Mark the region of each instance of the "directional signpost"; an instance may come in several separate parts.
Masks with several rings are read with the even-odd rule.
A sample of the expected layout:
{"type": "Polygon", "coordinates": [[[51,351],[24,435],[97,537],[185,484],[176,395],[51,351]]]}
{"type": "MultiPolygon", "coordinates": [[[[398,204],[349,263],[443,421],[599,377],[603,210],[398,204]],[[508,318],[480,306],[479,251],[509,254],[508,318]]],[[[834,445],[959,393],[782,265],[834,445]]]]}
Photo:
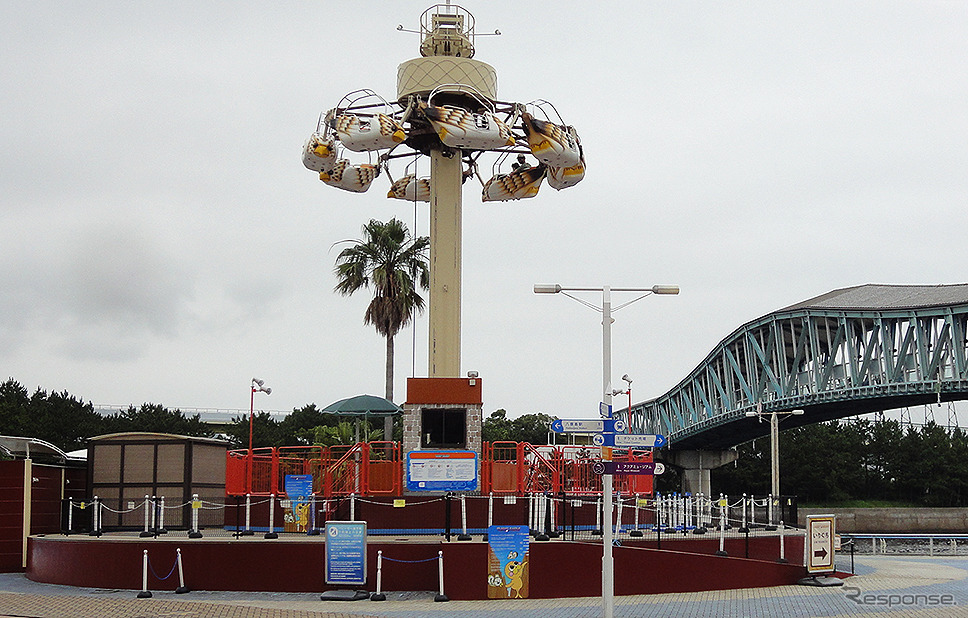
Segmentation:
{"type": "Polygon", "coordinates": [[[660,448],[665,445],[667,441],[664,435],[658,434],[625,434],[602,432],[603,445],[618,448],[660,448]]]}
{"type": "Polygon", "coordinates": [[[826,575],[835,572],[835,553],[836,519],[834,515],[809,515],[807,519],[806,534],[804,546],[804,560],[809,577],[799,580],[801,584],[816,586],[834,586],[843,585],[843,580],[826,575]]]}
{"type": "Polygon", "coordinates": [[[613,433],[619,433],[624,432],[626,427],[625,422],[619,419],[585,419],[581,420],[569,419],[557,419],[552,422],[551,426],[551,430],[556,433],[600,433],[604,432],[613,433]]]}
{"type": "Polygon", "coordinates": [[[604,474],[642,475],[643,474],[660,475],[666,470],[662,463],[654,462],[621,462],[611,461],[609,462],[602,462],[604,465],[604,474]]]}
{"type": "MultiPolygon", "coordinates": [[[[602,403],[599,410],[604,418],[596,419],[555,419],[551,425],[551,431],[558,433],[592,433],[594,446],[631,449],[652,448],[660,448],[667,443],[665,436],[658,434],[625,434],[626,423],[620,419],[611,419],[611,406],[602,403]]],[[[606,460],[595,464],[592,471],[598,474],[662,474],[665,469],[662,463],[642,462],[615,462],[606,460]]]]}

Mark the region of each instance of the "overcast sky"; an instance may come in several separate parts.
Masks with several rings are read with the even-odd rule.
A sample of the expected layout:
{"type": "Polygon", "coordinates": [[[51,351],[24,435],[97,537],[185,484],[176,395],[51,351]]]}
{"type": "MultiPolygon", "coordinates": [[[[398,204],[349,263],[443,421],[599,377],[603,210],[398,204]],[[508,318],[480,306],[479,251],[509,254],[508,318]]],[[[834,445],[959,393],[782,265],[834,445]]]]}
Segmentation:
{"type": "MultiPolygon", "coordinates": [[[[629,374],[635,402],[663,394],[696,367],[717,343],[746,321],[831,290],[865,283],[931,284],[968,282],[965,215],[968,195],[968,4],[958,1],[785,2],[468,0],[463,4],[477,19],[478,36],[476,58],[496,68],[502,101],[548,99],[581,135],[589,171],[581,185],[558,193],[546,184],[534,200],[481,204],[479,183],[464,185],[462,372],[479,371],[487,413],[503,407],[513,416],[539,411],[565,418],[595,417],[601,397],[601,316],[564,296],[534,295],[533,284],[630,287],[678,284],[681,295],[649,297],[614,314],[613,379],[629,374]]],[[[349,91],[367,87],[394,99],[397,65],[419,54],[415,30],[429,2],[359,0],[352,2],[53,2],[4,0],[0,12],[0,371],[31,389],[64,390],[94,404],[159,403],[172,408],[248,409],[250,378],[262,377],[274,392],[257,396],[257,409],[284,410],[384,390],[384,340],[362,321],[369,294],[346,298],[333,293],[334,242],[357,237],[367,220],[400,217],[421,235],[428,235],[427,206],[387,199],[385,177],[362,196],[326,186],[301,164],[301,147],[324,112],[349,91]]],[[[427,374],[427,317],[397,337],[396,401],[404,401],[406,376],[427,374]]]]}

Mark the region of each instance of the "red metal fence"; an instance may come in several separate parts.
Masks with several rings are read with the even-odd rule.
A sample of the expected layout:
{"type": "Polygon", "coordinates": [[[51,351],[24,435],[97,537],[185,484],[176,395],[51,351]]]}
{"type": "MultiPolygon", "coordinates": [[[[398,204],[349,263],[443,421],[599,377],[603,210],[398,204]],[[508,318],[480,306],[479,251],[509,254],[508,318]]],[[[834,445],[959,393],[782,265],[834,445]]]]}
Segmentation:
{"type": "MultiPolygon", "coordinates": [[[[357,496],[402,496],[406,473],[400,444],[395,442],[363,442],[352,445],[264,448],[228,451],[226,470],[226,495],[278,495],[283,493],[285,475],[308,474],[313,476],[313,492],[322,497],[357,496]]],[[[573,445],[540,446],[522,442],[484,443],[480,461],[480,493],[523,495],[538,493],[598,494],[602,491],[601,476],[593,472],[592,465],[599,460],[597,448],[573,445]]],[[[649,475],[615,475],[615,491],[637,494],[652,494],[654,477],[649,475]]],[[[612,455],[615,461],[652,462],[652,451],[617,451],[612,455]]]]}

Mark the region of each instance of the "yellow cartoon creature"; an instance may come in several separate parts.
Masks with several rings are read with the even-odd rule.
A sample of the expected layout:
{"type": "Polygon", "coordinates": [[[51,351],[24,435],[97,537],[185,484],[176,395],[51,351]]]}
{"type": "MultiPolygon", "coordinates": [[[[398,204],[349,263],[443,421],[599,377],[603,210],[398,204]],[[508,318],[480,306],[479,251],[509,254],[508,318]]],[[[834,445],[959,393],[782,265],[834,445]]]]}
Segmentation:
{"type": "Polygon", "coordinates": [[[308,502],[303,502],[296,504],[294,511],[297,527],[297,531],[306,531],[308,528],[308,512],[310,505],[308,502]]]}
{"type": "Polygon", "coordinates": [[[521,594],[521,590],[524,586],[524,574],[525,566],[522,562],[512,561],[506,565],[505,570],[506,581],[510,582],[507,588],[509,598],[523,598],[521,594]]]}

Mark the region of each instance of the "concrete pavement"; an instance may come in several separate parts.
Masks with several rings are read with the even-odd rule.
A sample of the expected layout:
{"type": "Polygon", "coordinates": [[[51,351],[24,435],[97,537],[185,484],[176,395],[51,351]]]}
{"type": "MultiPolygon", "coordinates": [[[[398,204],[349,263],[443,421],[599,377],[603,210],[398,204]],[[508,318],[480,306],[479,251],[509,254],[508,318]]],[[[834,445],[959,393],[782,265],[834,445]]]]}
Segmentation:
{"type": "MultiPolygon", "coordinates": [[[[601,599],[581,598],[433,602],[433,593],[387,593],[388,601],[321,601],[318,594],[213,592],[195,591],[185,595],[155,591],[152,599],[136,599],[137,591],[89,589],[33,583],[20,574],[0,574],[0,616],[43,618],[149,618],[176,617],[263,618],[415,618],[448,614],[467,617],[554,618],[594,618],[602,615],[601,599]]],[[[921,557],[857,556],[857,576],[846,579],[844,587],[828,588],[796,586],[690,593],[616,597],[615,615],[622,617],[697,617],[758,616],[833,617],[875,614],[927,617],[968,616],[968,557],[921,557]]]]}

